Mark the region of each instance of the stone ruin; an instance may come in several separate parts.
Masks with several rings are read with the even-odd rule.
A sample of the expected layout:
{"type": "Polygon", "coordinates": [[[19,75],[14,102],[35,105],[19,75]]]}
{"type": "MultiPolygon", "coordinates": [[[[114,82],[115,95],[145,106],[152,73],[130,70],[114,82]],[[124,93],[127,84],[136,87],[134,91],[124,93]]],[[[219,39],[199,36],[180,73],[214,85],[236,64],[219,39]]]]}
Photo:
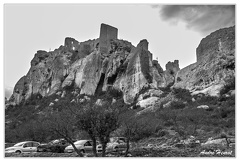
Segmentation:
{"type": "Polygon", "coordinates": [[[111,47],[111,45],[110,41],[116,39],[117,39],[118,31],[118,29],[109,25],[102,23],[101,26],[100,31],[100,35],[99,48],[101,53],[108,53],[111,47]]]}

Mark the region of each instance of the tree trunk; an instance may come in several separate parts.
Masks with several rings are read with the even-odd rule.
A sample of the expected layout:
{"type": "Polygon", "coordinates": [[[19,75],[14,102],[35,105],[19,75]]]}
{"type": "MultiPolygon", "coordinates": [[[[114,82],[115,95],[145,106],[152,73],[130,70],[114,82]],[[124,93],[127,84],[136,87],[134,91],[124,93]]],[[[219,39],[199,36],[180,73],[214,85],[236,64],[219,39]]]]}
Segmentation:
{"type": "Polygon", "coordinates": [[[83,157],[83,155],[80,150],[77,149],[73,142],[68,141],[73,147],[77,154],[81,157],[83,157]]]}
{"type": "Polygon", "coordinates": [[[55,132],[62,136],[65,140],[71,144],[76,152],[80,157],[83,157],[83,154],[79,151],[81,150],[78,150],[72,141],[71,138],[70,138],[66,135],[62,134],[60,131],[56,130],[55,131],[55,132]]]}
{"type": "Polygon", "coordinates": [[[94,138],[92,138],[93,143],[93,147],[92,150],[95,157],[98,157],[96,147],[97,142],[96,144],[96,139],[94,138]]]}
{"type": "Polygon", "coordinates": [[[106,149],[106,143],[104,141],[102,144],[102,157],[105,157],[106,149]]]}
{"type": "Polygon", "coordinates": [[[129,142],[130,142],[129,136],[127,139],[127,147],[125,153],[125,157],[127,157],[130,146],[129,142]]]}

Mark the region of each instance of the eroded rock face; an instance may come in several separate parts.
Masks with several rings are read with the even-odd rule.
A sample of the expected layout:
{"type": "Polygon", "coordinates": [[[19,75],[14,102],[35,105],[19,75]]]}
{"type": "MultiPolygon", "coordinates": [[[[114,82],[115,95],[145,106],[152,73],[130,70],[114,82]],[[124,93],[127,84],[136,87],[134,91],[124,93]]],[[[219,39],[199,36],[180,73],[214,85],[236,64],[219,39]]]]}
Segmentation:
{"type": "Polygon", "coordinates": [[[233,53],[234,50],[235,52],[235,26],[232,27],[220,29],[212,33],[206,37],[202,39],[199,45],[196,50],[197,58],[197,62],[208,59],[209,55],[212,59],[218,55],[222,53],[227,53],[225,54],[233,53]]]}
{"type": "Polygon", "coordinates": [[[169,63],[167,70],[164,72],[158,62],[152,60],[152,55],[148,50],[148,41],[145,39],[141,40],[135,48],[130,42],[123,40],[118,40],[117,37],[118,30],[114,27],[105,24],[101,24],[100,34],[100,38],[83,42],[79,42],[73,38],[69,37],[65,38],[64,45],[53,51],[38,51],[31,62],[31,67],[27,75],[20,80],[16,86],[12,99],[13,102],[19,103],[27,99],[34,94],[40,94],[43,96],[48,96],[55,93],[59,90],[69,87],[80,88],[79,94],[93,95],[103,91],[107,91],[109,87],[113,87],[122,91],[124,95],[124,101],[129,104],[130,104],[136,100],[136,95],[140,92],[142,88],[147,87],[157,88],[166,86],[173,81],[172,74],[168,71],[176,71],[175,63],[169,63]]]}
{"type": "Polygon", "coordinates": [[[62,83],[69,74],[71,65],[77,60],[82,57],[83,58],[87,56],[92,51],[93,51],[98,40],[94,40],[81,43],[72,38],[66,38],[65,41],[64,46],[60,46],[58,49],[49,52],[40,50],[37,52],[31,62],[31,66],[26,76],[20,79],[15,86],[13,94],[10,101],[14,104],[18,104],[23,101],[28,99],[31,95],[35,94],[39,94],[43,96],[48,96],[54,93],[61,88],[62,83]],[[82,44],[90,46],[89,47],[87,52],[82,44]]]}
{"type": "MultiPolygon", "coordinates": [[[[38,50],[31,62],[31,67],[26,75],[19,80],[15,86],[13,94],[10,99],[11,104],[18,104],[26,100],[34,94],[39,94],[43,96],[48,96],[61,90],[66,93],[65,88],[72,87],[80,90],[76,93],[90,95],[95,95],[102,91],[107,91],[110,86],[123,92],[124,102],[130,104],[136,101],[140,102],[142,97],[145,101],[149,101],[146,96],[153,97],[159,98],[161,93],[158,88],[174,85],[174,87],[186,88],[195,93],[201,92],[212,94],[218,92],[225,83],[224,79],[235,75],[235,38],[234,27],[220,30],[213,33],[202,40],[197,50],[198,61],[191,65],[180,70],[178,60],[167,63],[165,72],[156,60],[152,60],[152,55],[148,48],[148,41],[143,38],[135,48],[129,41],[117,40],[117,29],[103,23],[101,26],[100,38],[83,42],[79,42],[72,38],[67,37],[64,42],[64,45],[55,50],[50,52],[38,50]],[[150,90],[141,95],[140,92],[145,88],[150,88],[150,90]],[[208,41],[212,45],[208,46],[208,41]]],[[[65,96],[63,92],[61,97],[65,96]]]]}
{"type": "Polygon", "coordinates": [[[178,87],[188,89],[194,93],[192,94],[203,93],[213,96],[218,96],[219,92],[226,83],[226,80],[235,76],[235,27],[229,27],[231,28],[226,28],[218,30],[212,33],[201,41],[201,42],[197,49],[197,62],[186,67],[182,69],[177,73],[175,82],[174,87],[178,87]]]}
{"type": "Polygon", "coordinates": [[[101,72],[102,62],[100,53],[97,52],[93,52],[85,58],[85,64],[83,64],[82,69],[80,68],[76,73],[75,84],[81,89],[80,94],[83,94],[94,95],[99,82],[101,76],[101,72]]]}
{"type": "MultiPolygon", "coordinates": [[[[138,45],[128,56],[124,63],[123,64],[126,68],[123,75],[120,75],[116,80],[113,86],[118,89],[122,90],[123,91],[124,97],[124,101],[129,104],[133,102],[136,96],[142,88],[151,84],[153,79],[152,80],[152,76],[150,72],[152,67],[152,55],[146,48],[142,48],[142,46],[138,45]]],[[[143,40],[142,42],[141,40],[139,44],[142,44],[143,40]]]]}
{"type": "Polygon", "coordinates": [[[22,101],[23,97],[24,92],[25,93],[26,88],[25,84],[26,86],[26,76],[23,76],[23,77],[19,79],[19,80],[16,84],[14,88],[13,94],[9,100],[10,101],[14,100],[14,104],[18,104],[22,101]]]}
{"type": "Polygon", "coordinates": [[[175,81],[175,77],[177,73],[180,69],[179,66],[179,62],[178,60],[174,60],[174,62],[168,62],[166,65],[166,71],[164,73],[165,82],[165,86],[168,86],[170,84],[172,85],[175,81]]]}

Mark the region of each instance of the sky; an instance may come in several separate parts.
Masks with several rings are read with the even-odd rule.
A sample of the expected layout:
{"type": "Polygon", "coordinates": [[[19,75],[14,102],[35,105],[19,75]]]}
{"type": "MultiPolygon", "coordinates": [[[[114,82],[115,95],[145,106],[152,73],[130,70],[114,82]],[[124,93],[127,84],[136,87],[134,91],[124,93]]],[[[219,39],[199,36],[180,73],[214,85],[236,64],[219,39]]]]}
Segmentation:
{"type": "Polygon", "coordinates": [[[100,31],[100,24],[104,23],[118,28],[118,38],[127,40],[135,46],[143,39],[147,39],[149,43],[149,50],[153,55],[153,59],[157,59],[162,68],[165,69],[165,64],[169,61],[179,60],[180,69],[196,62],[196,49],[203,37],[220,28],[235,25],[235,11],[234,6],[230,6],[202,5],[169,5],[139,4],[4,4],[4,80],[5,92],[9,95],[17,82],[22,76],[26,75],[30,67],[30,63],[33,58],[35,53],[39,50],[53,50],[64,44],[65,37],[72,37],[81,42],[91,39],[95,39],[99,37],[100,31]]]}

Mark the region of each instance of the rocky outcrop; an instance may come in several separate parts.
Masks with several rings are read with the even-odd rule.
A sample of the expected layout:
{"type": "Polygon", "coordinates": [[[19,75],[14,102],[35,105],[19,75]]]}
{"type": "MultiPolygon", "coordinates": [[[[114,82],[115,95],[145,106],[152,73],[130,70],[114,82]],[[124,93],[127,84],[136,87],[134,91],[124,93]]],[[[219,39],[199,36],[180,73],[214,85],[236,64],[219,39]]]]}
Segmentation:
{"type": "Polygon", "coordinates": [[[25,87],[26,81],[25,83],[26,78],[24,75],[23,77],[19,79],[19,80],[16,84],[14,88],[13,94],[9,100],[10,102],[13,98],[14,99],[14,103],[12,104],[16,105],[14,104],[19,104],[22,100],[23,99],[23,95],[25,91],[26,88],[25,87]]]}
{"type": "Polygon", "coordinates": [[[142,88],[150,86],[154,88],[165,86],[167,81],[164,77],[164,72],[157,61],[152,61],[152,55],[148,50],[148,41],[144,38],[135,48],[130,42],[123,40],[118,40],[117,37],[118,29],[114,27],[105,24],[101,24],[100,35],[98,39],[81,42],[69,37],[65,38],[64,45],[53,51],[37,51],[37,52],[31,62],[31,67],[27,75],[20,79],[16,85],[11,100],[14,103],[18,104],[23,101],[28,99],[32,94],[39,94],[43,96],[48,96],[55,93],[59,90],[71,87],[80,89],[79,94],[93,95],[102,91],[107,91],[109,87],[113,87],[122,91],[124,95],[124,101],[129,104],[133,102],[136,96],[142,88]]]}
{"type": "Polygon", "coordinates": [[[148,84],[152,83],[152,77],[150,74],[150,63],[152,56],[150,52],[144,49],[138,48],[136,48],[133,52],[130,59],[129,60],[126,71],[125,75],[115,82],[119,82],[118,86],[121,87],[124,93],[124,98],[125,102],[130,103],[134,102],[134,98],[143,87],[148,85],[148,84]]]}
{"type": "Polygon", "coordinates": [[[168,62],[166,65],[166,71],[164,73],[165,82],[165,86],[169,85],[170,84],[172,85],[175,81],[175,77],[177,73],[180,69],[179,66],[179,62],[178,60],[174,60],[174,62],[168,62]]]}
{"type": "Polygon", "coordinates": [[[212,59],[222,53],[230,54],[234,52],[235,52],[235,26],[232,27],[220,29],[212,33],[206,37],[202,39],[199,45],[196,50],[197,60],[197,62],[208,59],[208,57],[211,57],[212,59]]]}
{"type": "MultiPolygon", "coordinates": [[[[234,27],[219,30],[204,38],[197,49],[197,53],[198,61],[191,65],[180,70],[178,60],[166,64],[165,72],[156,60],[152,60],[152,54],[148,49],[149,42],[145,39],[141,40],[136,48],[128,41],[117,39],[118,28],[113,27],[105,24],[101,24],[100,37],[96,39],[83,42],[79,42],[73,38],[66,37],[63,45],[53,51],[46,51],[38,50],[31,62],[31,66],[27,74],[19,80],[15,86],[13,94],[9,101],[13,104],[18,104],[29,98],[36,93],[42,96],[48,96],[61,90],[66,93],[66,89],[71,88],[79,89],[78,94],[95,95],[102,91],[107,91],[110,86],[123,92],[123,96],[125,103],[130,104],[138,102],[142,99],[149,101],[145,96],[152,97],[159,97],[162,92],[157,88],[175,85],[174,87],[186,88],[195,93],[207,93],[216,95],[225,83],[225,79],[235,74],[235,38],[234,27]],[[154,91],[154,95],[147,94],[154,91]],[[151,89],[148,91],[142,91],[145,89],[151,89]],[[155,95],[156,91],[159,95],[155,95]]],[[[64,97],[64,92],[61,96],[64,97]]]]}
{"type": "Polygon", "coordinates": [[[18,104],[23,101],[28,99],[31,95],[35,94],[39,94],[43,96],[48,96],[56,92],[61,87],[62,83],[69,74],[70,68],[75,61],[85,57],[91,52],[94,51],[93,46],[99,40],[92,40],[85,42],[80,43],[72,38],[65,38],[64,46],[60,46],[58,49],[49,52],[40,50],[38,50],[31,62],[31,66],[26,76],[20,79],[15,86],[13,94],[11,97],[10,101],[13,104],[18,104]],[[86,46],[89,47],[87,51],[86,46]]]}
{"type": "Polygon", "coordinates": [[[201,42],[197,48],[197,62],[186,67],[182,69],[177,73],[175,82],[174,87],[178,88],[184,88],[189,90],[195,94],[202,93],[213,96],[219,96],[220,91],[226,83],[228,79],[235,77],[235,25],[234,27],[226,28],[218,30],[212,33],[201,41],[201,42]]]}

